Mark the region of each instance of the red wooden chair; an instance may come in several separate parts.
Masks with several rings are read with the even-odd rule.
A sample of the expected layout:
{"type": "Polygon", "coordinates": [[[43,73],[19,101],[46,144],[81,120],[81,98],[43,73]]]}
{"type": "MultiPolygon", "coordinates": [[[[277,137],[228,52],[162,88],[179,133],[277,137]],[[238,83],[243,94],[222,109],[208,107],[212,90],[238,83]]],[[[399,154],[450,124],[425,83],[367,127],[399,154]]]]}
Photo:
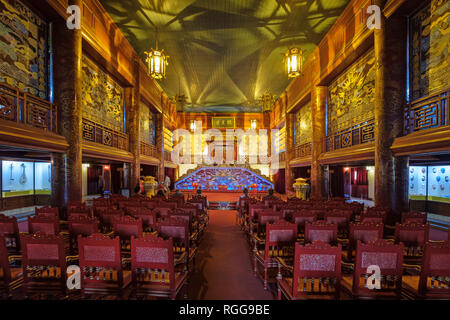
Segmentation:
{"type": "Polygon", "coordinates": [[[165,203],[157,206],[154,210],[157,214],[158,218],[163,218],[168,217],[170,212],[172,212],[175,208],[176,205],[173,203],[165,203]]]}
{"type": "Polygon", "coordinates": [[[420,276],[403,276],[404,293],[407,298],[418,299],[450,299],[450,241],[443,242],[438,242],[434,243],[430,242],[426,242],[420,276]]]}
{"type": "Polygon", "coordinates": [[[410,222],[411,223],[401,224],[397,223],[395,229],[395,243],[403,242],[405,251],[404,256],[405,263],[410,264],[420,264],[422,260],[423,255],[423,251],[426,243],[429,239],[429,224],[421,224],[410,222]]]}
{"type": "Polygon", "coordinates": [[[121,249],[126,251],[130,250],[131,246],[131,237],[135,237],[138,238],[142,237],[143,233],[143,227],[141,219],[136,219],[132,217],[128,216],[122,216],[120,217],[115,217],[113,221],[113,228],[114,236],[119,237],[121,245],[121,249]]]}
{"type": "Polygon", "coordinates": [[[6,244],[6,240],[4,236],[0,235],[0,298],[2,294],[7,298],[9,298],[13,291],[22,285],[23,281],[22,274],[22,268],[17,268],[11,267],[6,244]]]}
{"type": "Polygon", "coordinates": [[[182,257],[185,256],[187,257],[187,263],[188,269],[191,262],[195,265],[195,257],[197,252],[197,248],[191,247],[190,242],[191,244],[189,233],[189,226],[187,221],[174,218],[167,218],[167,219],[159,221],[157,227],[158,231],[158,235],[165,239],[172,238],[175,257],[177,261],[182,261],[182,257]]]}
{"type": "Polygon", "coordinates": [[[28,232],[31,234],[39,233],[43,234],[52,235],[58,235],[60,232],[60,223],[58,219],[44,216],[44,217],[37,216],[35,217],[28,217],[28,232]]]}
{"type": "Polygon", "coordinates": [[[306,222],[305,227],[305,237],[304,239],[305,243],[311,243],[315,241],[319,240],[324,242],[333,244],[337,242],[337,238],[338,226],[337,224],[329,224],[322,220],[320,220],[312,223],[306,222]]]}
{"type": "Polygon", "coordinates": [[[416,212],[406,212],[402,213],[402,217],[401,222],[403,224],[412,222],[420,224],[426,224],[427,222],[427,214],[425,213],[414,211],[416,212]]]}
{"type": "Polygon", "coordinates": [[[347,257],[346,257],[348,261],[352,261],[354,254],[354,250],[356,249],[356,245],[357,241],[361,241],[363,243],[367,243],[375,241],[383,238],[383,223],[376,223],[366,222],[364,223],[350,223],[349,240],[347,250],[347,257]]]}
{"type": "Polygon", "coordinates": [[[35,234],[33,235],[21,234],[22,252],[22,263],[24,282],[24,295],[27,297],[36,294],[56,295],[58,297],[65,296],[67,286],[66,282],[67,278],[66,273],[66,262],[64,240],[62,236],[43,234],[35,234]]]}
{"type": "Polygon", "coordinates": [[[59,214],[59,210],[58,208],[54,208],[47,206],[40,208],[35,207],[35,216],[40,217],[44,217],[58,219],[58,220],[60,219],[59,214]]]}
{"type": "Polygon", "coordinates": [[[263,210],[258,212],[257,215],[257,220],[256,224],[254,224],[252,229],[250,230],[253,237],[255,235],[261,237],[265,237],[266,225],[266,224],[270,223],[274,223],[280,220],[282,220],[282,214],[279,212],[275,212],[271,210],[273,209],[269,209],[267,210],[263,210]]]}
{"type": "Polygon", "coordinates": [[[137,219],[142,219],[143,229],[144,232],[148,232],[155,231],[156,229],[157,219],[157,215],[155,211],[151,209],[149,209],[145,207],[140,207],[142,208],[127,208],[126,210],[127,214],[137,219]]]}
{"type": "Polygon", "coordinates": [[[295,243],[295,255],[293,269],[290,273],[289,277],[282,277],[282,272],[283,268],[290,269],[280,261],[280,270],[278,278],[278,298],[280,301],[283,296],[290,300],[299,299],[339,299],[340,295],[341,277],[341,244],[334,248],[327,243],[317,241],[302,247],[299,243],[295,243]]]}
{"type": "Polygon", "coordinates": [[[120,241],[119,236],[113,239],[101,234],[93,234],[85,238],[80,236],[78,237],[79,263],[81,271],[81,288],[83,297],[94,294],[105,295],[109,294],[122,296],[124,290],[131,282],[131,271],[123,271],[120,250],[120,241]]]}
{"type": "Polygon", "coordinates": [[[282,258],[286,261],[292,263],[292,257],[293,259],[295,241],[297,237],[297,228],[296,224],[290,223],[284,220],[278,220],[272,224],[268,222],[265,226],[266,228],[265,239],[256,238],[253,254],[254,260],[254,273],[259,275],[258,270],[258,265],[263,266],[263,273],[264,289],[267,289],[268,273],[269,268],[278,268],[278,260],[275,258],[282,258]],[[260,249],[261,245],[264,245],[263,249],[260,249]]]}
{"type": "Polygon", "coordinates": [[[324,220],[328,223],[333,224],[337,224],[338,228],[339,237],[344,239],[348,237],[348,227],[352,213],[352,211],[348,210],[344,210],[336,209],[330,212],[326,212],[324,216],[324,220]]]}
{"type": "Polygon", "coordinates": [[[96,207],[110,207],[111,204],[109,199],[101,198],[95,198],[97,199],[93,199],[93,206],[96,207]]]}
{"type": "Polygon", "coordinates": [[[360,222],[364,223],[368,222],[369,223],[380,223],[384,224],[386,220],[386,212],[384,211],[369,211],[365,212],[362,212],[360,215],[360,222]]]}
{"type": "Polygon", "coordinates": [[[73,208],[68,208],[68,212],[67,210],[68,215],[68,219],[78,217],[91,217],[93,216],[92,211],[93,208],[85,207],[71,207],[73,208]]]}
{"type": "Polygon", "coordinates": [[[298,233],[304,235],[305,229],[305,225],[307,222],[312,223],[316,221],[317,221],[318,215],[316,212],[310,210],[302,209],[298,211],[297,211],[292,214],[292,222],[298,225],[298,233]]]}
{"type": "Polygon", "coordinates": [[[9,252],[13,254],[20,254],[20,236],[17,219],[16,217],[10,217],[0,214],[0,236],[4,237],[6,242],[6,246],[9,252]]]}
{"type": "Polygon", "coordinates": [[[381,239],[365,244],[357,240],[355,267],[353,277],[350,275],[343,277],[342,285],[353,298],[374,299],[399,299],[401,296],[401,290],[403,267],[403,243],[397,244],[381,239]],[[368,267],[377,265],[380,269],[380,289],[375,288],[371,289],[368,286],[368,280],[372,273],[368,274],[368,267]]]}
{"type": "Polygon", "coordinates": [[[102,228],[105,233],[112,231],[114,218],[115,219],[124,216],[124,212],[121,210],[108,209],[107,211],[101,212],[100,212],[99,216],[102,228]]]}
{"type": "Polygon", "coordinates": [[[77,248],[78,242],[78,236],[80,235],[86,237],[99,232],[99,223],[97,218],[92,218],[84,216],[74,216],[76,217],[70,216],[68,222],[69,237],[70,245],[70,249],[77,248]]]}
{"type": "Polygon", "coordinates": [[[131,262],[133,295],[141,296],[167,297],[171,299],[175,299],[181,289],[186,287],[187,280],[187,276],[186,272],[175,272],[174,252],[172,239],[165,240],[153,235],[149,235],[143,238],[131,238],[131,262]]]}

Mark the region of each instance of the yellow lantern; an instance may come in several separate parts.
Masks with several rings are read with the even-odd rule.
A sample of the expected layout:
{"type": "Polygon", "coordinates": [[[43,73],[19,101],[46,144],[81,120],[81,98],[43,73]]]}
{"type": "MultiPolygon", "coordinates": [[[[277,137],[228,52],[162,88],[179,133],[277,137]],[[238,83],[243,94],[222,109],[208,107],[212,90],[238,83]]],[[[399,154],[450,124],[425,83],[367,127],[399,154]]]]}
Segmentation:
{"type": "Polygon", "coordinates": [[[289,78],[293,78],[297,77],[301,75],[303,71],[303,53],[301,49],[295,47],[291,47],[285,54],[285,61],[287,74],[289,78]]]}
{"type": "Polygon", "coordinates": [[[148,69],[149,73],[152,77],[156,79],[160,79],[165,78],[166,74],[166,66],[168,65],[168,61],[166,60],[170,57],[165,55],[164,50],[160,50],[159,51],[158,46],[156,42],[156,49],[152,48],[150,52],[144,52],[147,56],[146,62],[148,63],[148,69]]]}

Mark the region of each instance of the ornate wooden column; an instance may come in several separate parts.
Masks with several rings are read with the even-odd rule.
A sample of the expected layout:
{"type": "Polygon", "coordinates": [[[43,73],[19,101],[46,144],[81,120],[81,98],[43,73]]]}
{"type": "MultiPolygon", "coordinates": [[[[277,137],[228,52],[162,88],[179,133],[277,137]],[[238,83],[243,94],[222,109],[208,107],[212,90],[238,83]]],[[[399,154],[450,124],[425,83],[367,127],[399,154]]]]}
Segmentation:
{"type": "MultiPolygon", "coordinates": [[[[82,37],[81,30],[69,30],[66,25],[66,21],[62,19],[54,22],[53,43],[55,72],[54,75],[54,102],[59,107],[58,120],[58,127],[61,135],[65,137],[69,145],[67,152],[61,158],[57,155],[52,156],[54,165],[52,183],[52,191],[57,202],[63,201],[65,202],[54,205],[62,205],[70,201],[78,201],[82,200],[82,120],[81,83],[82,37]],[[64,196],[60,195],[63,189],[64,196]]],[[[68,4],[81,6],[82,0],[70,0],[68,4]]]]}
{"type": "Polygon", "coordinates": [[[158,176],[156,177],[159,182],[164,181],[164,124],[163,115],[164,114],[160,113],[156,115],[156,146],[160,155],[160,162],[158,170],[158,176]]]}
{"type": "Polygon", "coordinates": [[[133,88],[126,88],[126,95],[127,117],[126,119],[127,125],[127,130],[129,138],[129,149],[133,156],[133,160],[130,166],[130,173],[129,180],[131,191],[139,184],[140,172],[140,124],[139,120],[140,116],[140,78],[139,63],[136,59],[134,63],[134,72],[135,84],[133,88]]]}
{"type": "Polygon", "coordinates": [[[294,146],[294,123],[295,115],[291,113],[286,113],[286,151],[285,156],[286,160],[285,161],[285,186],[286,194],[289,194],[290,192],[294,192],[293,187],[293,176],[291,171],[291,167],[289,163],[292,158],[292,154],[294,146]]]}
{"type": "MultiPolygon", "coordinates": [[[[381,16],[381,28],[374,31],[375,47],[375,63],[376,67],[375,84],[375,204],[391,209],[399,214],[407,203],[407,199],[403,199],[407,185],[407,159],[402,158],[396,159],[391,150],[391,146],[395,138],[401,135],[403,131],[403,106],[405,102],[406,70],[406,57],[405,52],[407,37],[406,19],[402,17],[392,17],[388,20],[381,16]]],[[[376,4],[383,8],[385,1],[377,0],[376,4]]],[[[391,222],[398,217],[392,216],[391,222]]]]}
{"type": "Polygon", "coordinates": [[[325,198],[325,189],[324,168],[320,165],[319,160],[320,155],[325,152],[324,147],[324,141],[326,136],[325,124],[327,93],[327,87],[321,86],[316,86],[312,88],[311,95],[312,117],[312,151],[311,174],[311,199],[320,200],[325,198]]]}

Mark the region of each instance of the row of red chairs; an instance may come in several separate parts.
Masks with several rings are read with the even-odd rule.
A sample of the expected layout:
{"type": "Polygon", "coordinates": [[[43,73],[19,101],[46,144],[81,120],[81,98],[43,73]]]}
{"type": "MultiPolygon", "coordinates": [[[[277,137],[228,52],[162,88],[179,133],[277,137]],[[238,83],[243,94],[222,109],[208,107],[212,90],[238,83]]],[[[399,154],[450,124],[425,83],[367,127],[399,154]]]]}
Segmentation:
{"type": "Polygon", "coordinates": [[[258,239],[261,246],[256,245],[254,249],[254,272],[262,277],[266,289],[270,269],[277,269],[276,277],[279,299],[282,295],[290,299],[307,298],[324,298],[324,296],[339,298],[341,286],[354,298],[369,297],[369,298],[390,297],[400,298],[401,295],[409,295],[415,298],[436,297],[449,298],[450,294],[448,286],[450,282],[450,259],[450,242],[436,243],[426,242],[424,248],[424,254],[421,258],[420,265],[420,275],[404,275],[404,242],[393,243],[382,238],[380,226],[369,222],[354,225],[350,250],[355,252],[355,260],[350,260],[348,254],[345,260],[352,262],[343,262],[345,256],[341,244],[334,246],[326,242],[318,240],[302,245],[297,242],[297,225],[281,220],[275,223],[266,225],[265,239],[258,239]],[[372,265],[377,265],[382,273],[381,290],[368,290],[367,285],[367,280],[371,273],[366,269],[372,265]],[[352,266],[353,272],[349,275],[342,274],[341,263],[352,266]]]}
{"type": "MultiPolygon", "coordinates": [[[[93,234],[87,237],[79,236],[78,241],[79,262],[81,286],[81,293],[83,297],[93,294],[112,295],[122,296],[126,288],[131,284],[131,296],[143,296],[166,297],[175,299],[182,289],[186,289],[187,277],[187,261],[186,254],[176,255],[172,238],[164,239],[155,235],[149,235],[139,238],[131,237],[130,262],[130,267],[126,268],[121,254],[119,237],[110,238],[102,234],[93,234]]],[[[0,280],[0,288],[5,289],[7,296],[23,282],[24,298],[34,293],[43,294],[59,295],[64,298],[68,292],[67,284],[68,272],[68,261],[64,249],[64,240],[62,236],[54,235],[36,234],[32,235],[21,235],[23,251],[21,268],[10,268],[4,236],[0,236],[0,266],[2,273],[0,280]]]]}

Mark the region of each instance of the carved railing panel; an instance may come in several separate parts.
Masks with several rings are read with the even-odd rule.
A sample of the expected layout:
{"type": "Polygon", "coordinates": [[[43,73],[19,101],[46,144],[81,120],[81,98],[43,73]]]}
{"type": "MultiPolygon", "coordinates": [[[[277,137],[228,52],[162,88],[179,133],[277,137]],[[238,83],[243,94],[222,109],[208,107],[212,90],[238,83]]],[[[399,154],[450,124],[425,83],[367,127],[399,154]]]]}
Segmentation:
{"type": "Polygon", "coordinates": [[[154,157],[157,157],[156,147],[153,145],[143,142],[141,142],[140,145],[140,154],[143,155],[154,157]]]}
{"type": "Polygon", "coordinates": [[[129,146],[128,135],[123,133],[112,130],[106,127],[86,119],[83,119],[83,124],[82,129],[83,139],[87,141],[93,142],[108,146],[127,151],[129,150],[129,146]]]}
{"type": "Polygon", "coordinates": [[[310,142],[296,146],[295,147],[293,153],[293,158],[298,158],[302,157],[309,156],[312,154],[312,143],[310,142]]]}
{"type": "Polygon", "coordinates": [[[365,144],[371,142],[375,140],[374,121],[373,119],[368,121],[358,124],[350,128],[347,128],[336,133],[334,133],[326,137],[325,142],[326,150],[327,152],[349,147],[361,144],[365,144]]]}
{"type": "Polygon", "coordinates": [[[25,124],[40,129],[50,131],[57,133],[57,110],[56,106],[49,102],[33,95],[26,93],[24,93],[15,88],[4,83],[0,83],[0,119],[12,121],[25,124]]]}
{"type": "Polygon", "coordinates": [[[435,94],[419,99],[409,104],[405,107],[404,120],[404,132],[407,134],[418,131],[444,126],[450,124],[450,90],[448,89],[435,94]]]}

